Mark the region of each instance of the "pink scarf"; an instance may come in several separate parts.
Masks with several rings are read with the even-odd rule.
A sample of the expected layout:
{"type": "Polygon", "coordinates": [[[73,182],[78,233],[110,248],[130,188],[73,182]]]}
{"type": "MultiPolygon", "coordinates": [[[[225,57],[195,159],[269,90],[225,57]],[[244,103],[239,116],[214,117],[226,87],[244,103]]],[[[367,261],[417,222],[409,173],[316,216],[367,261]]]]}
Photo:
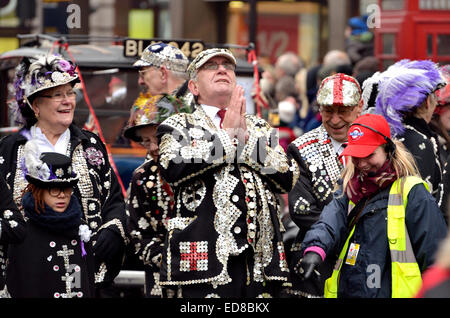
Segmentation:
{"type": "Polygon", "coordinates": [[[366,197],[370,197],[378,191],[386,188],[392,184],[397,178],[397,176],[394,169],[392,168],[390,160],[387,160],[383,165],[374,175],[366,175],[362,174],[359,170],[355,168],[355,172],[354,176],[350,180],[346,189],[346,193],[350,200],[355,204],[359,202],[362,198],[366,197]]]}

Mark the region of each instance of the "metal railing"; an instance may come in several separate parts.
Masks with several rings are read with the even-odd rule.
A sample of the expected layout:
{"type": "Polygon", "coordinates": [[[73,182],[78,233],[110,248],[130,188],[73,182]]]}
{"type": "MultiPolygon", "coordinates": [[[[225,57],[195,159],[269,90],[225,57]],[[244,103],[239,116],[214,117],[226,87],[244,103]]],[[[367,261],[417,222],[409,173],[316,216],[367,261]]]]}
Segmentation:
{"type": "Polygon", "coordinates": [[[145,272],[143,271],[127,270],[121,270],[120,272],[114,280],[114,283],[118,286],[142,286],[142,288],[145,284],[145,272]]]}

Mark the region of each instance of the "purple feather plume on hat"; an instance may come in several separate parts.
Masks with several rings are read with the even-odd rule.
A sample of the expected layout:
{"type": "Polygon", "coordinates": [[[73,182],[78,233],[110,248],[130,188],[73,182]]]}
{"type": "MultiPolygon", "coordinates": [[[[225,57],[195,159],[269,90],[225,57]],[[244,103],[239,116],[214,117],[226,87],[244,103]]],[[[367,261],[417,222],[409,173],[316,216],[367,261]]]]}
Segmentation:
{"type": "Polygon", "coordinates": [[[28,170],[25,163],[25,157],[23,157],[20,162],[21,172],[22,170],[22,176],[24,180],[27,173],[28,175],[28,170]]]}
{"type": "Polygon", "coordinates": [[[431,61],[423,60],[411,61],[406,59],[398,62],[388,68],[378,86],[378,94],[376,100],[376,112],[384,116],[388,122],[394,136],[400,135],[404,132],[403,119],[405,113],[411,112],[422,104],[430,93],[431,93],[442,84],[443,79],[439,72],[437,64],[431,61]]]}
{"type": "Polygon", "coordinates": [[[49,175],[48,180],[52,180],[57,179],[57,177],[53,171],[52,165],[50,163],[48,166],[50,171],[49,170],[50,174],[50,177],[49,175]]]}

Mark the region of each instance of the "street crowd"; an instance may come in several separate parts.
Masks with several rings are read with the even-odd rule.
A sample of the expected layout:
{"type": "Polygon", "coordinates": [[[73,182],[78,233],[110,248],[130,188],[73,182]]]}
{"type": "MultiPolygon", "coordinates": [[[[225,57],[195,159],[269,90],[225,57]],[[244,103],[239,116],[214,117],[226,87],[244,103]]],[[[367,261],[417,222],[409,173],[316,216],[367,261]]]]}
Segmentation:
{"type": "Polygon", "coordinates": [[[319,66],[307,68],[297,54],[288,51],[279,57],[274,65],[262,64],[261,93],[254,101],[278,116],[279,122],[248,113],[244,88],[236,83],[236,58],[230,50],[222,48],[205,49],[191,61],[177,48],[165,43],[150,44],[133,66],[139,74],[138,84],[145,89],[131,106],[129,119],[123,136],[147,148],[147,160],[135,170],[125,196],[109,160],[106,147],[98,135],[73,124],[76,101],[75,86],[80,80],[76,65],[58,55],[49,54],[32,59],[24,58],[17,67],[14,81],[16,120],[22,125],[20,130],[0,140],[0,183],[2,199],[0,213],[0,297],[25,298],[105,298],[125,263],[139,263],[145,271],[145,297],[154,298],[379,298],[450,297],[450,238],[448,234],[449,201],[450,115],[450,68],[427,60],[401,60],[380,72],[377,59],[370,54],[370,38],[356,21],[349,21],[347,51],[329,51],[319,66]]]}

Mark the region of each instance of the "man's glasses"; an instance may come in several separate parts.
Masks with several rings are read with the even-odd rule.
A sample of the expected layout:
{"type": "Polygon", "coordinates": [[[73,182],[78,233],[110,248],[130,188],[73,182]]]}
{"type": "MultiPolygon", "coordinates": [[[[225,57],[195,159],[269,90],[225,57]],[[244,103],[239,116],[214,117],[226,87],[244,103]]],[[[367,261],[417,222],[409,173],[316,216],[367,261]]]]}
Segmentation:
{"type": "Polygon", "coordinates": [[[354,110],[356,106],[350,107],[352,106],[339,106],[336,108],[334,108],[330,106],[321,106],[320,109],[320,113],[321,113],[323,117],[330,117],[335,113],[340,117],[345,117],[351,114],[353,110],[354,110]]]}
{"type": "Polygon", "coordinates": [[[62,188],[56,187],[58,188],[50,188],[49,190],[49,194],[54,197],[58,197],[61,193],[64,193],[65,196],[68,196],[72,194],[72,190],[74,190],[70,187],[62,188]]]}
{"type": "Polygon", "coordinates": [[[219,68],[219,66],[223,66],[226,70],[234,71],[236,67],[235,64],[234,64],[230,62],[225,62],[221,64],[220,64],[213,62],[207,62],[209,63],[205,63],[202,67],[202,69],[209,70],[218,70],[219,68]]]}
{"type": "Polygon", "coordinates": [[[145,74],[147,72],[152,69],[152,67],[148,67],[148,68],[138,70],[139,76],[139,77],[143,77],[145,74]]]}
{"type": "Polygon", "coordinates": [[[69,99],[75,99],[76,95],[76,92],[72,90],[66,93],[62,93],[58,92],[53,95],[40,95],[40,97],[50,98],[52,100],[56,102],[60,102],[65,98],[67,97],[69,99]]]}

